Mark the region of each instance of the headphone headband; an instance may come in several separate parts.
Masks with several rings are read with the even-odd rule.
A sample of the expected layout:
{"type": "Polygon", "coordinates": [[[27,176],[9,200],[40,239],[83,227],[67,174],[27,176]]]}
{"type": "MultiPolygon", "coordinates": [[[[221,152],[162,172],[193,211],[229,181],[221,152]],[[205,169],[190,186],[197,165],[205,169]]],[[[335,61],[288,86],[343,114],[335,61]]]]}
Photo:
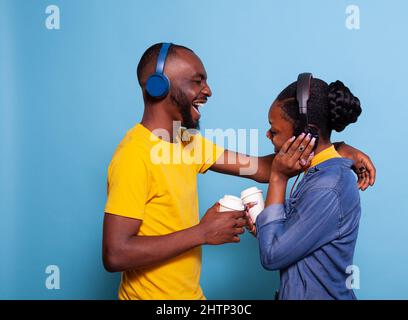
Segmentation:
{"type": "Polygon", "coordinates": [[[164,73],[164,69],[165,63],[169,48],[170,48],[171,44],[172,43],[163,43],[158,56],[156,69],[156,73],[162,74],[164,73]]]}
{"type": "Polygon", "coordinates": [[[315,151],[317,147],[319,139],[319,134],[317,128],[313,126],[309,126],[308,117],[308,101],[310,97],[311,93],[311,82],[313,78],[312,73],[302,73],[298,75],[297,86],[297,99],[299,106],[299,115],[300,125],[297,129],[296,135],[298,135],[302,132],[309,133],[311,134],[313,138],[316,138],[316,142],[313,151],[315,151]]]}
{"type": "Polygon", "coordinates": [[[299,105],[299,113],[307,115],[307,103],[309,99],[310,95],[311,81],[313,77],[312,73],[302,73],[298,75],[297,86],[297,98],[299,105]]]}

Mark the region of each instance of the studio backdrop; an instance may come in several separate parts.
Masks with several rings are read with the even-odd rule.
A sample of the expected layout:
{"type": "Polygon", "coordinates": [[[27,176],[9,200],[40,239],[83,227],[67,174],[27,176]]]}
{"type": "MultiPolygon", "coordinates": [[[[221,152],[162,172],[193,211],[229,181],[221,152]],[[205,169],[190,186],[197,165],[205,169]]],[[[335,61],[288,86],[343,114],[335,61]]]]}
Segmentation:
{"type": "MultiPolygon", "coordinates": [[[[201,129],[242,129],[248,136],[251,129],[256,129],[259,155],[273,153],[273,147],[264,135],[269,127],[267,113],[270,105],[279,92],[296,79],[298,73],[308,71],[328,82],[341,80],[360,98],[363,112],[358,121],[333,137],[334,141],[345,141],[367,153],[376,165],[378,174],[375,186],[361,193],[362,216],[353,269],[355,293],[359,299],[408,299],[407,253],[408,233],[408,193],[406,185],[408,108],[407,104],[408,46],[406,39],[408,2],[403,0],[321,0],[299,1],[246,0],[174,1],[110,0],[0,0],[0,299],[116,299],[120,274],[110,274],[104,270],[101,257],[102,227],[106,197],[106,170],[116,147],[126,132],[140,120],[143,112],[143,101],[136,77],[136,66],[145,49],[156,42],[170,41],[193,49],[204,63],[213,95],[202,109],[201,129]]],[[[250,234],[245,234],[238,245],[204,246],[201,284],[208,299],[272,299],[279,284],[279,274],[261,268],[257,242],[250,234]]],[[[200,216],[224,194],[236,194],[247,187],[256,186],[265,192],[267,186],[243,179],[209,172],[199,177],[200,216]]]]}

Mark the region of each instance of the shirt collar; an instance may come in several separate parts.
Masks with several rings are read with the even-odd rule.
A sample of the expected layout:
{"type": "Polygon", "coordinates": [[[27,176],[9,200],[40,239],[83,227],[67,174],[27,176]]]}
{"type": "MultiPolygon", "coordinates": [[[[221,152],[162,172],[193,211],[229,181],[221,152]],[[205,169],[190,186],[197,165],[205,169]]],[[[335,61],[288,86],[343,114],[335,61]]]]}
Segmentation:
{"type": "Polygon", "coordinates": [[[311,166],[309,167],[314,167],[319,164],[330,159],[335,158],[341,158],[340,154],[338,153],[334,147],[334,145],[331,145],[331,146],[323,150],[314,156],[311,162],[311,166]]]}

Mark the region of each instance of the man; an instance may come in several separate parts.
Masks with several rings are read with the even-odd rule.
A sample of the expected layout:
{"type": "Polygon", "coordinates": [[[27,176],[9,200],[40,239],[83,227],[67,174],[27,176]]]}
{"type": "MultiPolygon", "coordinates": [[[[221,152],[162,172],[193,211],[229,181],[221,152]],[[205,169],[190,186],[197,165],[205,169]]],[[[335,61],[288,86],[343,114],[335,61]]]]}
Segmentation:
{"type": "MultiPolygon", "coordinates": [[[[207,83],[207,74],[199,57],[189,49],[175,44],[169,47],[162,66],[164,73],[170,82],[169,91],[160,97],[153,97],[146,86],[150,76],[158,70],[158,57],[164,48],[164,44],[155,44],[145,51],[139,63],[137,73],[144,100],[144,112],[142,121],[129,131],[118,147],[109,166],[108,177],[108,196],[105,212],[103,244],[103,257],[105,268],[112,272],[122,272],[122,279],[119,291],[119,299],[205,299],[199,283],[201,267],[201,244],[215,245],[238,242],[246,224],[245,213],[237,211],[218,213],[218,203],[211,207],[199,222],[197,186],[196,177],[198,173],[204,173],[209,169],[217,172],[250,178],[258,182],[268,182],[273,155],[257,158],[222,149],[197,134],[187,139],[189,143],[185,143],[184,134],[173,124],[178,122],[187,129],[198,128],[201,107],[211,95],[211,90],[207,83]],[[162,161],[163,153],[170,154],[171,161],[162,161]],[[245,173],[241,170],[255,165],[257,169],[245,173]],[[174,161],[175,158],[195,161],[174,161]]],[[[369,174],[359,176],[360,187],[365,189],[374,183],[375,170],[368,156],[343,143],[338,150],[343,156],[352,158],[358,166],[365,165],[369,174]]]]}

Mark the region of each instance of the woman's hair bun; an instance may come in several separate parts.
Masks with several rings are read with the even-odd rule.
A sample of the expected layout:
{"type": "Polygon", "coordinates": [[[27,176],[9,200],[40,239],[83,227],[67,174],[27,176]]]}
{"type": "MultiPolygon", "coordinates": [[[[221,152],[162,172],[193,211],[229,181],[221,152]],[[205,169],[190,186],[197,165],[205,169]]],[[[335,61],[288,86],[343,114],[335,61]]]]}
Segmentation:
{"type": "Polygon", "coordinates": [[[346,126],[351,123],[355,123],[362,111],[359,99],[352,94],[348,87],[345,86],[341,81],[337,80],[329,85],[328,102],[328,113],[329,127],[335,131],[340,132],[344,130],[346,126]]]}

